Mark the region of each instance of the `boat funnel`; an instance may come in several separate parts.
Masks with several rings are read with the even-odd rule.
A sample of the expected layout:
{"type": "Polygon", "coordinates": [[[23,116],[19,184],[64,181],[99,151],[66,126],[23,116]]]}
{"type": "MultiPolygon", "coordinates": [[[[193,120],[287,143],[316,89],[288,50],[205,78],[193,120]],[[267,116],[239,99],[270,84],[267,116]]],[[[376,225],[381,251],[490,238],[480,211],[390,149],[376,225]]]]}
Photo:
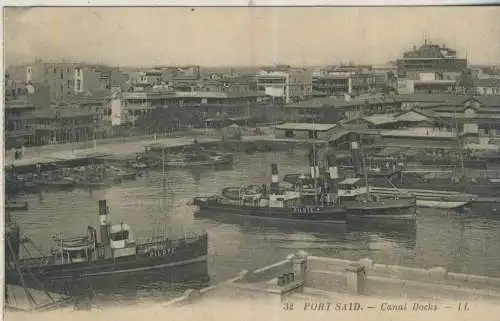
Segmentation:
{"type": "Polygon", "coordinates": [[[100,239],[104,246],[108,246],[110,242],[110,223],[108,215],[109,211],[109,207],[107,205],[107,201],[105,200],[99,200],[99,207],[100,229],[100,239]]]}
{"type": "Polygon", "coordinates": [[[279,194],[279,178],[278,167],[276,163],[272,163],[274,164],[271,164],[271,177],[270,194],[279,194]]]}
{"type": "Polygon", "coordinates": [[[309,159],[310,173],[312,178],[314,179],[318,179],[319,177],[319,167],[318,154],[316,149],[312,147],[309,152],[309,159]]]}

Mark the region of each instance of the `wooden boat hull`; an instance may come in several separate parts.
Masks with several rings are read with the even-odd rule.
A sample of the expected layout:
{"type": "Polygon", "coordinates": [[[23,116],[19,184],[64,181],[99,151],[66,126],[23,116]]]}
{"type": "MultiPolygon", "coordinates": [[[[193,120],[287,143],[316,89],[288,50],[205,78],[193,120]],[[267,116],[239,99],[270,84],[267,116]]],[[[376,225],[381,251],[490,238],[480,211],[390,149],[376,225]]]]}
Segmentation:
{"type": "Polygon", "coordinates": [[[233,163],[232,157],[227,157],[223,158],[214,160],[194,161],[180,162],[168,161],[166,162],[166,166],[176,168],[188,168],[192,167],[211,166],[216,166],[229,165],[233,163]]]}
{"type": "Polygon", "coordinates": [[[101,259],[94,261],[63,264],[53,264],[52,257],[44,257],[20,260],[20,269],[16,270],[10,265],[6,265],[6,284],[19,284],[21,275],[26,283],[34,282],[35,286],[38,281],[52,291],[58,293],[72,293],[72,285],[75,281],[82,280],[86,283],[102,277],[106,278],[123,275],[128,277],[132,274],[138,274],[176,268],[185,269],[189,264],[206,263],[208,250],[207,235],[203,235],[196,240],[187,244],[174,240],[163,243],[151,243],[138,246],[138,251],[137,255],[106,259],[101,259]]]}
{"type": "Polygon", "coordinates": [[[137,178],[137,174],[134,172],[130,173],[126,173],[117,175],[120,179],[127,180],[135,180],[137,178]]]}
{"type": "Polygon", "coordinates": [[[473,201],[474,195],[468,194],[463,194],[455,192],[432,190],[408,189],[380,188],[382,187],[371,187],[371,190],[374,195],[378,195],[384,197],[394,196],[402,193],[414,195],[416,199],[416,203],[417,207],[444,209],[457,209],[468,205],[473,201]]]}
{"type": "Polygon", "coordinates": [[[77,186],[87,188],[104,188],[113,186],[121,182],[121,178],[114,178],[116,179],[111,179],[107,180],[94,182],[92,181],[84,181],[84,180],[77,183],[77,186]]]}
{"type": "MultiPolygon", "coordinates": [[[[397,188],[406,189],[417,189],[439,191],[449,191],[461,193],[465,193],[478,195],[483,196],[488,196],[492,197],[496,196],[500,196],[500,183],[475,183],[471,182],[465,183],[460,182],[458,183],[438,181],[434,180],[430,180],[427,182],[410,181],[402,183],[395,179],[393,183],[397,188]]],[[[382,185],[387,185],[387,181],[379,180],[378,182],[382,185]]]]}
{"type": "Polygon", "coordinates": [[[76,186],[76,182],[72,181],[57,181],[53,182],[45,182],[40,185],[46,188],[61,188],[59,189],[66,188],[73,188],[76,186]]]}
{"type": "Polygon", "coordinates": [[[257,217],[263,219],[283,220],[287,221],[324,223],[333,224],[346,224],[346,212],[343,208],[333,207],[328,207],[306,206],[298,208],[284,208],[262,207],[246,205],[226,204],[214,200],[198,197],[194,199],[193,204],[199,208],[199,214],[209,216],[212,214],[224,214],[257,217]]]}
{"type": "Polygon", "coordinates": [[[5,204],[5,210],[12,211],[23,211],[28,210],[28,203],[26,202],[27,203],[17,204],[5,204]]]}

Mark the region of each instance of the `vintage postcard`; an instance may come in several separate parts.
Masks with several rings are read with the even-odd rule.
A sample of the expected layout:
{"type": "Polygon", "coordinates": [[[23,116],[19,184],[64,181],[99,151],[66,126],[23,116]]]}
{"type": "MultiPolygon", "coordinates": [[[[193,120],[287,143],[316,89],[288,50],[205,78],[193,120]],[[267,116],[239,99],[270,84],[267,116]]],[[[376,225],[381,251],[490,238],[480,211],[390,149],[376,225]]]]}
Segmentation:
{"type": "Polygon", "coordinates": [[[6,320],[267,320],[499,320],[500,303],[500,7],[477,6],[363,7],[263,7],[251,2],[241,7],[3,7],[3,177],[4,282],[3,315],[6,320]]]}

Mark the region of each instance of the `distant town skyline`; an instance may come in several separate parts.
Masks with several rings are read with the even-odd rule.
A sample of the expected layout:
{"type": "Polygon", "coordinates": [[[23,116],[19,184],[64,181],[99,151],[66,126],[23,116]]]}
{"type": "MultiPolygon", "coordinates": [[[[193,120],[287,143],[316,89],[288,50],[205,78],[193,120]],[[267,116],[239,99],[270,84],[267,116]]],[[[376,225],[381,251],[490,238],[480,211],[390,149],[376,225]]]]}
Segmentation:
{"type": "Polygon", "coordinates": [[[194,64],[206,66],[250,66],[280,64],[301,65],[326,65],[352,62],[360,64],[384,64],[395,60],[414,45],[418,47],[427,39],[436,44],[444,44],[456,50],[459,57],[467,57],[471,64],[482,65],[500,64],[500,20],[500,7],[442,7],[380,8],[374,7],[282,8],[173,8],[65,8],[6,8],[4,12],[5,65],[29,63],[36,57],[46,60],[56,60],[81,61],[114,65],[122,67],[143,67],[155,65],[181,65],[194,64]]]}

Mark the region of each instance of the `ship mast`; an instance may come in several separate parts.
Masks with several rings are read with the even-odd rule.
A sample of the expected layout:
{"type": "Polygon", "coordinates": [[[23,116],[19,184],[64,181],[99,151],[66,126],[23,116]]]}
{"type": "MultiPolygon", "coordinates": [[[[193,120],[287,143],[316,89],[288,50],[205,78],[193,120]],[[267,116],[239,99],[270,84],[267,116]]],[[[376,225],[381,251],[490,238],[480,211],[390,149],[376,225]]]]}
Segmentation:
{"type": "Polygon", "coordinates": [[[461,142],[460,132],[456,115],[456,110],[454,110],[453,113],[453,117],[454,125],[456,132],[456,138],[458,151],[458,155],[460,164],[460,176],[463,176],[465,171],[464,159],[462,141],[461,142]]]}
{"type": "Polygon", "coordinates": [[[313,122],[313,132],[312,157],[312,162],[311,173],[313,178],[314,186],[314,190],[315,204],[318,204],[318,191],[317,193],[318,185],[317,179],[318,173],[317,163],[316,152],[316,136],[317,132],[314,130],[316,129],[315,122],[313,122]]]}
{"type": "Polygon", "coordinates": [[[370,190],[368,182],[368,172],[366,164],[366,156],[364,152],[364,150],[361,151],[362,155],[363,169],[364,175],[364,179],[366,191],[368,199],[370,199],[370,190]]]}

